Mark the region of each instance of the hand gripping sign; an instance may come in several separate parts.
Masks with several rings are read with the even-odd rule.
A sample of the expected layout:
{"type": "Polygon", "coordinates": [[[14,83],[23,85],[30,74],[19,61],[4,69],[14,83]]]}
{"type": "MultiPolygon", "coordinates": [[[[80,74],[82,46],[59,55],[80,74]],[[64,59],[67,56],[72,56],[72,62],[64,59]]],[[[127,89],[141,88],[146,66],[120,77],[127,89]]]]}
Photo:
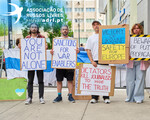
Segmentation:
{"type": "Polygon", "coordinates": [[[79,70],[78,87],[78,92],[77,92],[78,94],[87,95],[96,95],[113,96],[114,94],[115,75],[115,67],[111,66],[113,67],[106,65],[99,65],[96,67],[95,67],[91,64],[85,64],[81,65],[79,70]]]}
{"type": "Polygon", "coordinates": [[[76,67],[77,56],[76,52],[77,44],[77,40],[76,40],[72,38],[54,38],[53,41],[53,49],[54,53],[52,59],[52,68],[68,69],[75,69],[76,67]]]}
{"type": "Polygon", "coordinates": [[[99,35],[99,61],[97,61],[101,64],[125,64],[129,62],[129,26],[127,25],[124,26],[120,25],[110,25],[106,26],[100,26],[99,35]]]}
{"type": "Polygon", "coordinates": [[[150,35],[131,35],[130,38],[130,53],[131,59],[129,60],[138,60],[138,61],[142,60],[146,61],[150,60],[150,35]]]}

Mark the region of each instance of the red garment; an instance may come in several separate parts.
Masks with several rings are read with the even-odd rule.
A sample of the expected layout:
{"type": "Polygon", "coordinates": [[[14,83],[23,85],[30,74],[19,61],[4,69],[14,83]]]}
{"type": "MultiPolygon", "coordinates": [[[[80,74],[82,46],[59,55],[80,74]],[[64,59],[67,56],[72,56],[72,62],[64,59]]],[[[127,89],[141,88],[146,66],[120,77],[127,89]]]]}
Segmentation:
{"type": "MultiPolygon", "coordinates": [[[[37,34],[37,38],[44,38],[46,37],[40,34],[37,34]]],[[[29,36],[26,36],[26,38],[31,38],[31,35],[27,35],[29,36]]]]}

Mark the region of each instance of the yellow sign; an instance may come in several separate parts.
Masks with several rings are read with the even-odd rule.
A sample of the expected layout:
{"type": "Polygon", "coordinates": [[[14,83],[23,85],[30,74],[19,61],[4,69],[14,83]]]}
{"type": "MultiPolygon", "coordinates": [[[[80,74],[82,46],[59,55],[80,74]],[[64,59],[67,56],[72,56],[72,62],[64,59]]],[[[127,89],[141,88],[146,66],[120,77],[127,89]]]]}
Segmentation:
{"type": "Polygon", "coordinates": [[[105,60],[124,60],[125,58],[125,50],[126,52],[125,48],[125,44],[106,44],[104,45],[103,43],[102,48],[102,59],[105,60]]]}

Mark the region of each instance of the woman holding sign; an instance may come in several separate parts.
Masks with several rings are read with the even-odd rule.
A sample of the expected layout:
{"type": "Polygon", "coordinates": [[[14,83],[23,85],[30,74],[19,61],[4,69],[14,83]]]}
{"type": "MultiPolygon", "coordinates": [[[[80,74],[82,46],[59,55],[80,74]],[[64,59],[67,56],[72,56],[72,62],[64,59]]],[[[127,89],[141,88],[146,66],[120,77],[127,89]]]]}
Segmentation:
{"type": "MultiPolygon", "coordinates": [[[[125,102],[136,102],[138,104],[142,103],[144,99],[144,84],[146,73],[146,69],[148,68],[149,64],[148,62],[144,61],[131,61],[131,59],[127,65],[126,83],[127,89],[127,100],[126,98],[125,102]]],[[[138,35],[144,34],[143,29],[143,27],[139,24],[134,24],[131,30],[131,34],[138,35]]]]}

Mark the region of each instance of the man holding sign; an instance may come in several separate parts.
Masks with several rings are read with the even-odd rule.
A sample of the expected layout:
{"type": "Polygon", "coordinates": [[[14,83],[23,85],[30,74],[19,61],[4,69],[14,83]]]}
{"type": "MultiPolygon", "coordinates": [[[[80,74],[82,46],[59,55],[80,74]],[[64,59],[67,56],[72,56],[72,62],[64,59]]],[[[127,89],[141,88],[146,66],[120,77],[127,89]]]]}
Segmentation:
{"type": "Polygon", "coordinates": [[[62,89],[62,82],[65,76],[68,82],[68,86],[69,94],[68,100],[73,103],[75,102],[74,98],[72,96],[73,86],[74,68],[76,67],[76,59],[75,55],[80,51],[77,48],[77,41],[72,39],[73,38],[68,37],[69,30],[67,25],[65,25],[61,27],[61,37],[57,39],[54,39],[53,44],[53,49],[49,52],[53,55],[52,66],[54,68],[58,68],[56,69],[57,87],[58,97],[55,97],[57,98],[53,100],[53,104],[54,103],[62,101],[62,97],[61,93],[62,89]],[[71,58],[75,59],[75,60],[69,59],[71,58]],[[76,52],[75,53],[75,48],[76,50],[76,52]]]}
{"type": "MultiPolygon", "coordinates": [[[[94,67],[97,67],[98,61],[98,51],[99,37],[99,26],[102,24],[98,21],[93,21],[92,24],[92,26],[95,32],[95,34],[94,34],[88,38],[85,49],[86,49],[88,56],[91,62],[94,67]]],[[[90,103],[97,103],[99,98],[100,97],[96,95],[92,95],[92,101],[91,99],[90,103]]],[[[110,103],[109,96],[103,96],[104,101],[106,104],[110,103]]]]}
{"type": "MultiPolygon", "coordinates": [[[[42,46],[44,46],[44,50],[45,49],[45,37],[41,35],[40,34],[38,25],[34,23],[33,22],[30,26],[30,30],[29,34],[31,34],[25,38],[29,38],[27,39],[26,40],[26,46],[24,50],[25,51],[27,50],[30,55],[31,60],[32,59],[38,57],[37,59],[41,59],[39,58],[43,57],[41,50],[40,52],[42,46]],[[40,41],[39,43],[37,38],[41,38],[40,41]],[[44,39],[42,39],[43,37],[44,39]]],[[[31,66],[27,67],[29,68],[25,68],[28,69],[30,68],[30,70],[28,70],[28,98],[25,103],[27,105],[32,103],[33,87],[33,82],[35,73],[35,70],[33,70],[32,70],[34,66],[34,68],[36,69],[37,67],[35,68],[35,66],[42,66],[40,70],[40,67],[39,67],[37,71],[37,75],[39,86],[39,95],[40,103],[43,104],[45,103],[44,98],[43,100],[44,90],[43,73],[43,71],[44,67],[42,67],[44,65],[45,67],[45,60],[44,60],[39,62],[37,61],[38,62],[34,61],[33,60],[30,64],[31,66]],[[41,65],[40,64],[41,62],[41,65]]],[[[22,67],[26,66],[30,65],[28,64],[24,65],[23,63],[22,66],[22,67]]],[[[25,47],[24,46],[22,47],[21,48],[21,49],[25,47]]],[[[28,63],[31,61],[27,61],[28,63]]],[[[28,57],[25,58],[28,58],[29,58],[29,55],[28,57]]],[[[25,57],[25,56],[24,54],[24,59],[25,57]]]]}

